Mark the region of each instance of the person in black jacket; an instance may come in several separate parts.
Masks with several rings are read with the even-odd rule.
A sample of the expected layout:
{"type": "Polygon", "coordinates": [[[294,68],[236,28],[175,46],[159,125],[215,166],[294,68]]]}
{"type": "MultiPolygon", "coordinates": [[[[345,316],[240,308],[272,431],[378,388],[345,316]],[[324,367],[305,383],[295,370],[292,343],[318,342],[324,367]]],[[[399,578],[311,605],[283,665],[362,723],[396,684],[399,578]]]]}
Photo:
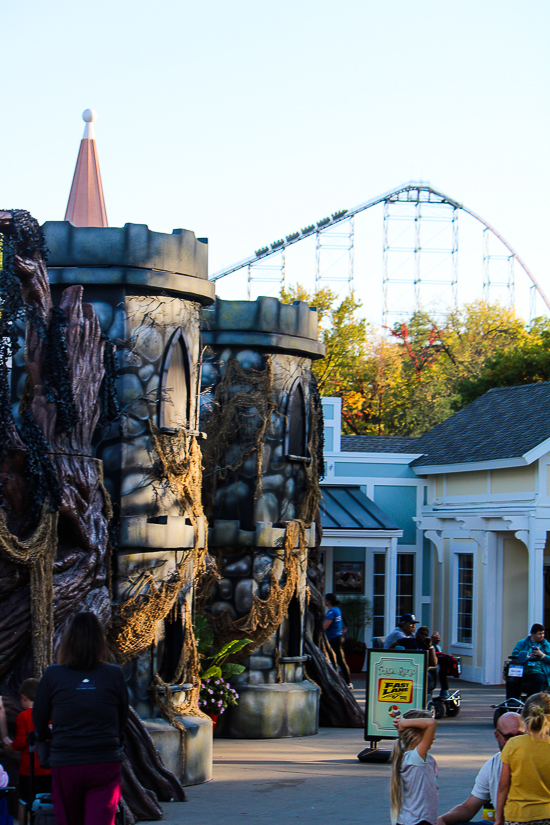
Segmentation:
{"type": "Polygon", "coordinates": [[[33,709],[33,718],[38,738],[42,740],[51,739],[50,765],[52,772],[52,794],[57,825],[82,825],[87,822],[96,825],[113,825],[119,798],[123,731],[128,717],[128,694],[121,667],[108,663],[110,655],[102,628],[96,616],[91,613],[79,613],[72,620],[62,639],[58,656],[58,664],[47,667],[38,686],[33,709]]]}

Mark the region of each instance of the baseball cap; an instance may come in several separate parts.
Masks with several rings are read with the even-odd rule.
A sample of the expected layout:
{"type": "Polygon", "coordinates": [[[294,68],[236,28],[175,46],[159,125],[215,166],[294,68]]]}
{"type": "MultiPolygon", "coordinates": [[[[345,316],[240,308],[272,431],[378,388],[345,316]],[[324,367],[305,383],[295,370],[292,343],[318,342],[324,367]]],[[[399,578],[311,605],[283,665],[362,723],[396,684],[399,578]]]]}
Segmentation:
{"type": "Polygon", "coordinates": [[[399,624],[410,623],[418,624],[418,621],[414,615],[415,614],[408,613],[407,614],[403,614],[400,620],[399,624]]]}

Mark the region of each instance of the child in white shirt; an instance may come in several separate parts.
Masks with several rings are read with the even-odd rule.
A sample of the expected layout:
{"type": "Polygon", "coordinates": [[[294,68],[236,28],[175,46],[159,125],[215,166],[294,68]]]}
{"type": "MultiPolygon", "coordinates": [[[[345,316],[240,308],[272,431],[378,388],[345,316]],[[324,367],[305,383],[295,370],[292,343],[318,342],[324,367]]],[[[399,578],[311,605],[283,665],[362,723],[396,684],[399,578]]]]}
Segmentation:
{"type": "Polygon", "coordinates": [[[390,791],[392,825],[436,825],[438,801],[437,774],[437,764],[429,752],[434,740],[437,724],[434,718],[426,711],[416,711],[412,710],[394,719],[394,724],[400,735],[394,746],[392,761],[392,777],[390,791]]]}

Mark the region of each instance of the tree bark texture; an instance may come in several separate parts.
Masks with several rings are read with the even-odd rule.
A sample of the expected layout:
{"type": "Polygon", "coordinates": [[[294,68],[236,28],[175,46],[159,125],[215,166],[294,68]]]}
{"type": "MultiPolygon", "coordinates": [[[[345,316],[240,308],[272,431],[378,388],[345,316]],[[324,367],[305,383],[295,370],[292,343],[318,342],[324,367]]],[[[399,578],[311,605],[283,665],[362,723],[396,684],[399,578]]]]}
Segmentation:
{"type": "Polygon", "coordinates": [[[327,640],[323,627],[325,612],[324,601],[320,591],[324,586],[324,568],[321,563],[320,548],[322,537],[322,529],[319,508],[315,517],[317,543],[315,548],[311,548],[308,554],[308,565],[307,576],[309,592],[308,612],[306,619],[306,632],[304,640],[304,652],[311,657],[306,665],[307,675],[321,688],[320,701],[319,725],[329,727],[364,727],[364,714],[355,699],[352,692],[338,671],[335,654],[327,640]]]}

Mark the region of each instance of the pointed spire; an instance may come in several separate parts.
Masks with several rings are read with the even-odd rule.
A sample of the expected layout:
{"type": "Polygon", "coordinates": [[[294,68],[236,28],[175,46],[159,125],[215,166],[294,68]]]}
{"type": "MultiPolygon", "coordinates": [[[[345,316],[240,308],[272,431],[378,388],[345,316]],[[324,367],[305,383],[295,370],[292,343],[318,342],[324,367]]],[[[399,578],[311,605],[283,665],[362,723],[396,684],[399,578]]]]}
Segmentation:
{"type": "Polygon", "coordinates": [[[107,227],[108,223],[105,205],[95,138],[92,124],[96,117],[95,110],[87,109],[81,114],[86,124],[79,151],[64,221],[70,221],[77,226],[92,226],[107,227]]]}

